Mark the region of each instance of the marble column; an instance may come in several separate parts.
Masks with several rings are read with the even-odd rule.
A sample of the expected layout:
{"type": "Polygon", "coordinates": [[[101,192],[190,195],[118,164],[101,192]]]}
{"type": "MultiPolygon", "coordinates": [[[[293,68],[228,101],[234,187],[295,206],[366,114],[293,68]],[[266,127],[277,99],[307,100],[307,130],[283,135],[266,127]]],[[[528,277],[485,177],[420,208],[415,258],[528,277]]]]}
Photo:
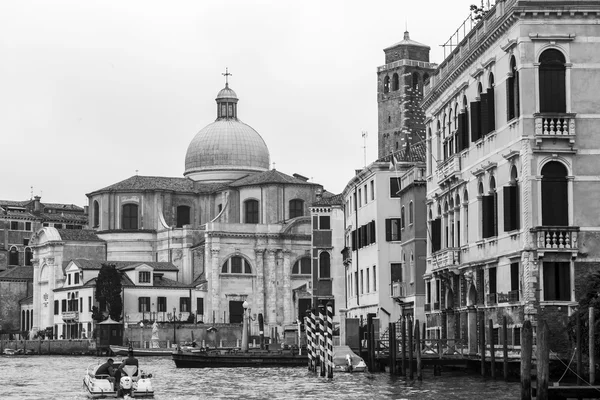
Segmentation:
{"type": "Polygon", "coordinates": [[[533,262],[533,251],[535,246],[530,230],[533,226],[532,216],[533,208],[533,202],[532,185],[536,182],[532,173],[532,154],[531,143],[529,139],[521,140],[522,146],[520,153],[521,165],[521,177],[522,181],[521,188],[522,225],[521,234],[523,250],[521,257],[521,263],[520,286],[522,293],[522,298],[525,304],[524,311],[527,319],[527,315],[535,315],[536,311],[536,296],[538,284],[538,267],[537,262],[533,262]]]}
{"type": "Polygon", "coordinates": [[[219,258],[220,248],[216,247],[215,249],[214,247],[210,249],[211,255],[211,268],[212,279],[210,282],[211,287],[210,288],[209,299],[210,297],[210,305],[212,309],[212,315],[208,315],[213,323],[218,322],[220,314],[220,281],[219,258]]]}
{"type": "Polygon", "coordinates": [[[292,302],[291,281],[291,276],[290,253],[291,253],[289,249],[285,249],[282,251],[283,255],[283,324],[289,324],[293,323],[293,306],[292,302]]]}
{"type": "Polygon", "coordinates": [[[265,303],[265,291],[264,268],[263,259],[265,251],[265,248],[255,248],[256,272],[256,281],[254,299],[255,303],[252,308],[258,313],[262,313],[264,318],[266,316],[265,303]]]}
{"type": "MultiPolygon", "coordinates": [[[[41,286],[39,282],[40,272],[40,264],[39,259],[32,259],[33,271],[33,321],[32,325],[37,328],[41,325],[41,292],[41,286]]],[[[21,314],[20,309],[19,311],[19,317],[21,314]]],[[[19,330],[21,329],[19,324],[19,330]]]]}

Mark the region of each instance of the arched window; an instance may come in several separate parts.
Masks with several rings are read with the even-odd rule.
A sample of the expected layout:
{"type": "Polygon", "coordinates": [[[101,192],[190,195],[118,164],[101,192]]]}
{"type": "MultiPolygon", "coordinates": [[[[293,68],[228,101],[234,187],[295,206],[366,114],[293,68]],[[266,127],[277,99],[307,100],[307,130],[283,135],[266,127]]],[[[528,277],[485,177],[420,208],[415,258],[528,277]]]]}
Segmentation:
{"type": "Polygon", "coordinates": [[[510,60],[510,68],[509,77],[507,80],[507,100],[508,104],[507,113],[507,120],[509,121],[519,116],[520,114],[519,87],[519,74],[517,70],[515,57],[513,55],[510,60]]]}
{"type": "Polygon", "coordinates": [[[94,201],[93,206],[93,227],[95,228],[99,226],[100,212],[99,205],[98,201],[94,201]]]}
{"type": "Polygon", "coordinates": [[[412,77],[412,86],[414,93],[414,94],[421,93],[422,89],[422,87],[419,80],[419,75],[417,72],[413,72],[412,77]]]}
{"type": "Polygon", "coordinates": [[[548,49],[541,54],[539,61],[539,83],[540,113],[566,113],[566,95],[565,78],[566,74],[565,57],[561,52],[555,49],[548,49]]]}
{"type": "Polygon", "coordinates": [[[331,276],[330,265],[330,254],[327,252],[322,252],[319,256],[319,278],[330,278],[331,276]]]}
{"type": "MultiPolygon", "coordinates": [[[[486,95],[487,107],[487,131],[483,132],[486,134],[495,130],[495,96],[494,81],[494,77],[493,73],[490,73],[488,79],[488,86],[486,95]]],[[[482,115],[482,122],[484,118],[482,115]]]]}
{"type": "Polygon", "coordinates": [[[392,83],[392,90],[395,91],[399,90],[399,77],[397,73],[395,73],[393,74],[392,83]]]}
{"type": "Polygon", "coordinates": [[[247,260],[242,257],[238,256],[233,256],[225,261],[222,266],[222,273],[227,274],[251,274],[252,272],[251,267],[247,260]]]}
{"type": "Polygon", "coordinates": [[[511,168],[509,185],[503,187],[504,215],[504,231],[510,231],[519,229],[520,225],[519,216],[520,216],[519,191],[517,171],[517,167],[513,165],[511,168]]]}
{"type": "Polygon", "coordinates": [[[423,76],[423,82],[424,86],[429,84],[430,77],[428,73],[425,73],[423,76]]]}
{"type": "Polygon", "coordinates": [[[186,225],[190,224],[190,206],[181,205],[177,207],[177,219],[176,228],[180,228],[186,225]]]}
{"type": "Polygon", "coordinates": [[[9,252],[9,265],[19,265],[19,253],[16,247],[12,246],[9,252]]]}
{"type": "Polygon", "coordinates": [[[390,89],[390,80],[389,76],[386,76],[384,79],[384,83],[383,90],[384,94],[385,94],[389,93],[390,89]]]}
{"type": "Polygon", "coordinates": [[[295,275],[310,275],[311,273],[311,259],[308,257],[303,257],[295,262],[292,269],[292,274],[295,275]]]}
{"type": "Polygon", "coordinates": [[[25,248],[25,258],[24,262],[26,266],[30,266],[32,265],[32,261],[33,255],[32,251],[30,247],[26,247],[28,248],[25,248]]]}
{"type": "Polygon", "coordinates": [[[403,205],[401,208],[401,229],[404,229],[405,227],[405,208],[403,205]]]}
{"type": "Polygon", "coordinates": [[[125,204],[122,208],[122,229],[127,230],[134,230],[138,229],[138,204],[125,204]]]}
{"type": "Polygon", "coordinates": [[[304,215],[304,201],[300,199],[294,199],[289,201],[289,219],[299,217],[304,215]]]}
{"type": "Polygon", "coordinates": [[[259,224],[259,201],[251,199],[244,202],[244,207],[245,223],[254,224],[259,224]]]}
{"type": "Polygon", "coordinates": [[[414,208],[412,200],[409,204],[409,224],[411,224],[412,225],[414,221],[414,208]]]}
{"type": "Polygon", "coordinates": [[[569,213],[568,200],[567,168],[562,163],[555,161],[551,161],[544,165],[541,172],[542,176],[541,190],[542,208],[542,226],[567,226],[569,213]]]}

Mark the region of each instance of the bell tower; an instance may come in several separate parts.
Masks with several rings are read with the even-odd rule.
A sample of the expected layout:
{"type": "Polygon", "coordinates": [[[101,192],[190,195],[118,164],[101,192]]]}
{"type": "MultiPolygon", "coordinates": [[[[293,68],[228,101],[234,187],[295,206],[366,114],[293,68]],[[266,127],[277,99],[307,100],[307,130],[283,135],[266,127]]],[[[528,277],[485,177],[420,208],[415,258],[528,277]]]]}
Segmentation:
{"type": "Polygon", "coordinates": [[[377,71],[378,129],[378,158],[382,158],[401,149],[407,145],[424,141],[424,114],[420,106],[420,102],[422,98],[424,82],[428,80],[431,73],[437,66],[429,61],[430,47],[410,39],[409,32],[405,31],[403,40],[385,49],[385,65],[378,67],[377,71]]]}

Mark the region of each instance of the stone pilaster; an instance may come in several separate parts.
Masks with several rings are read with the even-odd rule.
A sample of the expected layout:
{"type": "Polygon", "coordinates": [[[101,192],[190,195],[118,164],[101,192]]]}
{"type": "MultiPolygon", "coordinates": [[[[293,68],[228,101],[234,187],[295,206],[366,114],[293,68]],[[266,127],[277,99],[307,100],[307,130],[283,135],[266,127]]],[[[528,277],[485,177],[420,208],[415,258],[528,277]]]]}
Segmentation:
{"type": "Polygon", "coordinates": [[[264,258],[265,248],[255,248],[256,272],[256,291],[254,300],[255,304],[253,308],[256,309],[256,313],[262,313],[264,318],[266,316],[265,303],[265,291],[264,268],[264,263],[263,256],[264,258]]]}
{"type": "Polygon", "coordinates": [[[210,282],[209,299],[210,297],[210,306],[212,309],[212,315],[210,315],[211,320],[213,323],[219,321],[220,311],[220,271],[219,258],[220,248],[216,247],[210,249],[211,257],[210,267],[212,276],[210,282]]]}
{"type": "Polygon", "coordinates": [[[533,226],[533,201],[532,186],[534,181],[531,170],[532,158],[531,141],[528,139],[523,139],[520,153],[521,165],[521,174],[520,185],[521,189],[522,225],[522,244],[524,250],[521,257],[521,271],[520,282],[521,290],[525,307],[524,311],[526,316],[533,316],[536,312],[536,300],[537,280],[539,276],[537,262],[533,262],[533,255],[534,245],[530,230],[533,226]]]}
{"type": "Polygon", "coordinates": [[[291,275],[290,254],[290,250],[285,249],[282,251],[283,255],[283,321],[284,324],[289,324],[293,323],[293,312],[291,290],[291,275]]]}
{"type": "Polygon", "coordinates": [[[267,249],[267,264],[265,268],[265,279],[267,288],[266,299],[266,308],[267,312],[265,316],[269,325],[274,325],[276,322],[276,309],[277,305],[276,292],[276,257],[277,249],[267,249]]]}
{"type": "MultiPolygon", "coordinates": [[[[33,320],[32,325],[35,327],[39,327],[41,319],[41,300],[41,289],[39,281],[40,273],[40,260],[36,258],[37,259],[32,259],[33,273],[33,320]]],[[[21,315],[20,310],[18,315],[21,315]]]]}

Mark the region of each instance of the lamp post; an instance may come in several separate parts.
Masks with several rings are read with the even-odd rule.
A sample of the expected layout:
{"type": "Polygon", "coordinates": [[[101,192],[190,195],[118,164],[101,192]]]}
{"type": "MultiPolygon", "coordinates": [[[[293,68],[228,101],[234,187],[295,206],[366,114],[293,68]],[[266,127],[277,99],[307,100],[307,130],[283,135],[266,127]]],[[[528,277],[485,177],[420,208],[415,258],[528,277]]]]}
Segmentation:
{"type": "Polygon", "coordinates": [[[243,320],[242,341],[241,350],[244,352],[248,352],[249,348],[248,337],[248,312],[249,314],[248,306],[249,306],[247,301],[244,301],[242,305],[244,310],[243,316],[243,320]]]}
{"type": "Polygon", "coordinates": [[[127,314],[125,318],[126,318],[127,324],[128,329],[129,327],[128,342],[129,344],[131,341],[131,331],[130,320],[130,316],[127,314]]]}

